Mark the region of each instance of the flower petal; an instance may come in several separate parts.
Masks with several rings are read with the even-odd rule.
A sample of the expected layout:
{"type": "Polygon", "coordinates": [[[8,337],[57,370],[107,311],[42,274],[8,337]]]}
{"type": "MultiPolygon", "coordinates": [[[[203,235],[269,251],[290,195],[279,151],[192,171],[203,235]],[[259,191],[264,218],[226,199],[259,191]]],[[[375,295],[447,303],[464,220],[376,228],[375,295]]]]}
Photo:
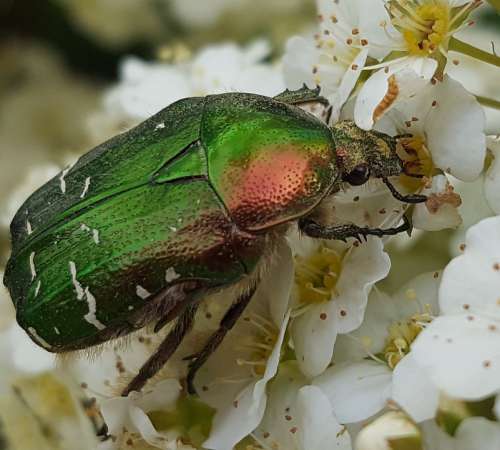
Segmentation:
{"type": "Polygon", "coordinates": [[[302,444],[300,448],[304,450],[322,450],[326,448],[334,448],[349,450],[351,449],[350,438],[344,427],[340,425],[332,412],[332,408],[328,399],[321,390],[321,389],[315,386],[304,386],[298,392],[294,410],[296,410],[295,419],[298,429],[298,438],[302,444]]]}
{"type": "Polygon", "coordinates": [[[313,385],[318,386],[329,399],[336,416],[341,423],[352,423],[367,419],[384,408],[390,396],[392,373],[388,367],[374,361],[364,361],[352,364],[342,364],[331,367],[320,376],[313,381],[313,385]]]}
{"type": "Polygon", "coordinates": [[[500,320],[500,216],[485,219],[469,229],[466,235],[466,241],[464,253],[451,261],[444,271],[439,293],[441,311],[446,314],[453,314],[465,312],[477,314],[483,314],[500,320]]]}
{"type": "Polygon", "coordinates": [[[263,418],[267,403],[266,386],[269,381],[276,375],[279,363],[281,350],[289,318],[288,312],[283,321],[277,341],[267,362],[264,374],[262,378],[252,382],[244,388],[242,392],[228,404],[223,407],[218,408],[213,420],[211,432],[209,437],[202,446],[208,449],[223,450],[230,450],[242,439],[254,430],[259,424],[263,418]]]}
{"type": "Polygon", "coordinates": [[[430,231],[437,231],[449,228],[456,228],[461,225],[462,219],[457,209],[461,204],[461,199],[452,186],[445,175],[438,175],[432,178],[432,185],[421,192],[428,197],[427,202],[415,205],[414,211],[412,217],[412,223],[415,228],[430,231]]]}
{"type": "Polygon", "coordinates": [[[332,309],[331,305],[317,305],[311,307],[308,311],[294,319],[291,326],[291,334],[297,359],[302,370],[305,375],[311,378],[320,374],[327,368],[332,358],[334,346],[337,335],[338,321],[332,309]]]}
{"type": "Polygon", "coordinates": [[[437,63],[431,59],[434,63],[423,61],[423,58],[414,59],[412,58],[405,58],[404,60],[396,62],[383,69],[380,69],[367,80],[361,89],[357,97],[354,110],[354,118],[357,125],[362,129],[369,130],[373,127],[375,122],[380,118],[399,102],[400,103],[414,97],[419,90],[426,85],[434,73],[437,63]]]}
{"type": "Polygon", "coordinates": [[[475,315],[462,314],[438,317],[423,330],[412,345],[412,354],[416,362],[428,372],[436,386],[451,396],[466,399],[481,399],[500,390],[500,354],[498,350],[500,346],[500,326],[497,322],[475,315]]]}
{"type": "Polygon", "coordinates": [[[287,41],[283,61],[283,70],[286,87],[292,90],[301,89],[305,83],[310,88],[316,88],[316,83],[314,82],[312,70],[318,59],[317,51],[313,41],[298,36],[294,36],[287,41]]]}
{"type": "Polygon", "coordinates": [[[433,89],[433,101],[437,102],[428,114],[425,126],[428,147],[431,151],[433,160],[436,166],[458,178],[464,181],[472,181],[477,178],[483,169],[486,152],[485,121],[485,113],[473,95],[466,91],[461,84],[447,76],[433,89]]]}
{"type": "Polygon", "coordinates": [[[370,291],[375,283],[385,278],[389,272],[391,263],[388,255],[384,250],[383,242],[377,238],[369,237],[366,242],[358,246],[353,247],[350,255],[346,256],[337,286],[338,296],[334,299],[332,303],[338,319],[338,333],[347,333],[352,331],[360,326],[364,317],[364,314],[370,291]]]}
{"type": "Polygon", "coordinates": [[[321,450],[325,448],[336,448],[350,450],[350,436],[333,415],[331,405],[327,398],[320,389],[314,386],[304,386],[306,380],[293,362],[283,363],[278,375],[271,386],[266,414],[261,425],[254,435],[264,448],[272,448],[278,450],[321,450]]]}
{"type": "Polygon", "coordinates": [[[455,436],[457,444],[456,450],[478,450],[479,448],[482,450],[496,450],[499,448],[500,438],[500,425],[481,417],[472,417],[463,421],[460,425],[455,436]]]}
{"type": "Polygon", "coordinates": [[[420,422],[434,418],[438,406],[439,396],[439,392],[435,385],[431,382],[427,374],[414,360],[411,352],[401,360],[394,369],[393,376],[392,392],[391,397],[398,405],[402,407],[409,416],[416,422],[420,422]]]}

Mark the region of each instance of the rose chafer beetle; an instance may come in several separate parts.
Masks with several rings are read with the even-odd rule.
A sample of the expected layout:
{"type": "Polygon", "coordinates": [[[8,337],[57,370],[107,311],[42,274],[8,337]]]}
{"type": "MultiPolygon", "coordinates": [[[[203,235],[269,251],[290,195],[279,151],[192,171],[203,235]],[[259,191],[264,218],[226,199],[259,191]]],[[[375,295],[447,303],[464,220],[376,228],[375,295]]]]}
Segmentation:
{"type": "Polygon", "coordinates": [[[384,236],[408,230],[409,223],[385,230],[362,228],[352,225],[330,227],[314,221],[315,214],[326,204],[325,200],[340,190],[344,182],[360,186],[371,177],[382,178],[396,198],[410,203],[424,201],[425,196],[401,196],[386,178],[403,173],[403,166],[396,153],[397,138],[361,130],[349,121],[331,127],[299,107],[312,102],[327,104],[317,91],[305,88],[271,98],[250,94],[232,93],[180,100],[129,131],[97,147],[36,191],[19,210],[11,224],[12,252],[4,277],[17,311],[17,320],[34,342],[51,352],[63,353],[88,348],[128,334],[152,323],[157,331],[175,319],[171,331],[122,394],[138,390],[165,364],[192,326],[199,301],[209,294],[229,288],[239,293],[220,323],[220,328],[191,360],[187,382],[192,393],[194,374],[216,348],[247,306],[276,245],[294,222],[305,235],[326,239],[344,239],[369,235],[384,236]]]}

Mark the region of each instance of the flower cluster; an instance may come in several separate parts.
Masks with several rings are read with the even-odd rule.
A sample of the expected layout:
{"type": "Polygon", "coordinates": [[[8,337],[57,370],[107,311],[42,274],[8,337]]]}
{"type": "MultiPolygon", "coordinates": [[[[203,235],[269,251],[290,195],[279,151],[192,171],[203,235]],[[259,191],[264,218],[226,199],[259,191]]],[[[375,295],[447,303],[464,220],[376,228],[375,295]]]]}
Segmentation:
{"type": "MultiPolygon", "coordinates": [[[[330,241],[306,237],[293,228],[275,247],[249,306],[195,378],[196,397],[186,393],[187,361],[215,330],[234,299],[233,291],[212,294],[201,302],[193,328],[172,358],[144,389],[121,398],[120,393],[170,331],[139,330],[123,342],[114,340],[95,357],[62,362],[58,367],[43,351],[34,348],[15,323],[5,295],[0,296],[0,350],[9,366],[4,384],[15,388],[0,394],[0,417],[10,431],[13,418],[2,413],[3,406],[21,408],[62,439],[43,438],[22,448],[211,450],[436,449],[463,450],[499,448],[500,433],[500,136],[485,136],[485,112],[477,98],[449,74],[449,66],[458,66],[457,51],[485,60],[485,53],[457,39],[456,34],[473,24],[471,16],[483,3],[477,0],[318,0],[318,32],[313,36],[291,37],[281,62],[269,63],[270,47],[262,40],[243,48],[230,43],[212,46],[170,62],[148,63],[131,57],[122,64],[119,84],[106,93],[102,109],[92,117],[94,139],[134,125],[180,98],[240,90],[273,96],[287,88],[317,87],[332,107],[329,126],[340,120],[353,120],[359,128],[398,136],[398,152],[405,173],[390,180],[400,193],[426,195],[425,203],[410,206],[394,198],[386,185],[373,179],[359,187],[345,187],[331,199],[335,223],[382,228],[393,227],[405,214],[417,230],[417,243],[401,237],[389,240],[371,236],[364,240],[330,241]],[[80,429],[82,434],[73,447],[63,447],[80,429]],[[60,413],[58,417],[44,410],[45,402],[60,413]]],[[[7,222],[24,194],[23,186],[2,219],[7,222]]],[[[31,188],[52,172],[50,167],[32,174],[31,188]]],[[[12,445],[21,445],[23,433],[5,433],[12,445]]],[[[34,425],[26,420],[23,431],[34,425]]]]}

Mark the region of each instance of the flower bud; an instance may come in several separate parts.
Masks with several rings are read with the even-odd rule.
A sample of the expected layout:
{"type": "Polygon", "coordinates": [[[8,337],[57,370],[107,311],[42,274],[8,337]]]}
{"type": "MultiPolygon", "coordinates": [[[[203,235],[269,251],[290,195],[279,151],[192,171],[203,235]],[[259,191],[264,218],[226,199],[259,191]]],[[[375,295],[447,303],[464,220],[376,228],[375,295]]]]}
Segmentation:
{"type": "Polygon", "coordinates": [[[391,411],[380,417],[362,429],[357,437],[355,445],[355,450],[422,450],[423,447],[421,433],[416,424],[405,414],[399,411],[391,411]]]}

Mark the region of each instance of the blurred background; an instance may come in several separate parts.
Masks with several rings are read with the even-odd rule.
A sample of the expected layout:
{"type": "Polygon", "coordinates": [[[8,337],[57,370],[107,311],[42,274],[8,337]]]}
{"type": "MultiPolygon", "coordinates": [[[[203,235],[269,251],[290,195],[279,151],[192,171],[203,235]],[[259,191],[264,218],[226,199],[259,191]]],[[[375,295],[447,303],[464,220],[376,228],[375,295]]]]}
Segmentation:
{"type": "MultiPolygon", "coordinates": [[[[315,24],[315,0],[0,0],[0,270],[8,255],[8,224],[15,210],[32,191],[78,155],[131,124],[114,121],[110,126],[102,113],[109,91],[123,76],[123,60],[132,55],[144,61],[161,61],[169,63],[187,60],[200,49],[219,43],[230,42],[247,45],[259,38],[266,39],[269,48],[264,61],[277,62],[288,37],[294,34],[313,32],[315,24]]],[[[476,27],[468,32],[468,41],[491,52],[495,39],[500,49],[500,20],[492,8],[481,8],[476,27]]],[[[493,95],[500,101],[500,82],[495,71],[485,67],[483,78],[467,77],[467,60],[456,75],[473,93],[493,95]]],[[[491,111],[488,127],[499,130],[500,117],[491,111]]]]}

